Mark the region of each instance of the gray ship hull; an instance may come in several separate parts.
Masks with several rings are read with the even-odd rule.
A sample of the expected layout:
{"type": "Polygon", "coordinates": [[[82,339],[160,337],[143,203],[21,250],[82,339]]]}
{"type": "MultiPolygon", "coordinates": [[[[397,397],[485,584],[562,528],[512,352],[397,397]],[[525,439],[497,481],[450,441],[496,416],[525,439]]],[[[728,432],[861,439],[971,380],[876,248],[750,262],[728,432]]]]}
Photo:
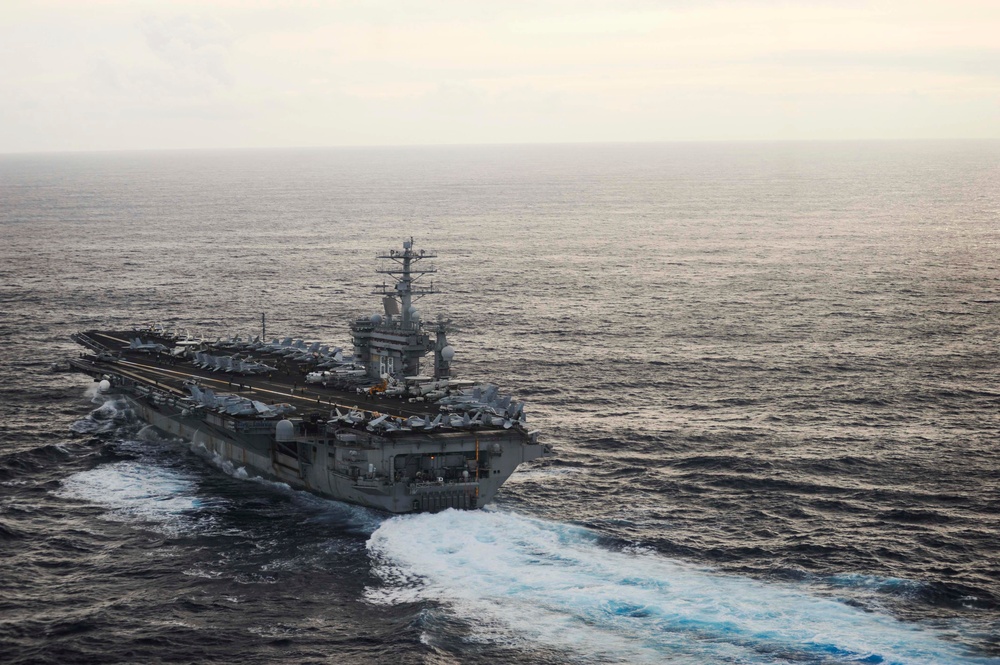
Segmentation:
{"type": "Polygon", "coordinates": [[[486,505],[520,464],[548,454],[543,445],[529,443],[525,434],[516,430],[486,430],[481,432],[397,433],[390,437],[323,423],[312,433],[300,427],[292,439],[277,441],[274,421],[242,421],[216,414],[189,414],[169,396],[152,391],[147,396],[123,393],[138,417],[159,430],[188,441],[249,472],[327,497],[394,513],[437,511],[448,508],[473,509],[486,505]]]}

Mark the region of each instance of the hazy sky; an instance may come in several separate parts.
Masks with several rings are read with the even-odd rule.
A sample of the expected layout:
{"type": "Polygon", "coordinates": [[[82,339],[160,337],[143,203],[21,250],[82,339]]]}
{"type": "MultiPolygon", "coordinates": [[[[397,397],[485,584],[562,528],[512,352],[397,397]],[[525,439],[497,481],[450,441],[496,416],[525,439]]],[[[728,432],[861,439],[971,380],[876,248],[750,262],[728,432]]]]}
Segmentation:
{"type": "Polygon", "coordinates": [[[1000,0],[775,2],[771,1],[459,1],[285,2],[262,0],[92,0],[0,0],[0,152],[111,149],[534,142],[883,138],[1000,138],[1000,0]]]}

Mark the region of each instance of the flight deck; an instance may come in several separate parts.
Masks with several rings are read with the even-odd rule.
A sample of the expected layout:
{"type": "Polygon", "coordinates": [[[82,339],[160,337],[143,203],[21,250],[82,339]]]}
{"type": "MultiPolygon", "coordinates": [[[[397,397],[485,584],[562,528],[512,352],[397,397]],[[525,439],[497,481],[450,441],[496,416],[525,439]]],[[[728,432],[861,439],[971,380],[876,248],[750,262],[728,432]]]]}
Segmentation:
{"type": "MultiPolygon", "coordinates": [[[[273,370],[264,375],[241,375],[234,373],[222,374],[194,366],[189,360],[172,356],[165,352],[149,352],[130,350],[129,336],[136,336],[132,331],[89,331],[77,334],[76,341],[98,352],[94,354],[83,354],[71,363],[78,369],[99,372],[112,370],[126,372],[138,381],[181,395],[187,395],[183,385],[194,381],[217,392],[232,393],[267,403],[290,403],[300,414],[314,411],[328,413],[337,409],[369,411],[401,418],[426,415],[438,409],[425,404],[411,404],[399,399],[394,399],[377,392],[359,394],[355,391],[341,390],[316,384],[307,384],[308,366],[292,363],[280,363],[282,367],[292,371],[273,370]]],[[[147,335],[143,337],[168,347],[173,340],[147,335]]]]}

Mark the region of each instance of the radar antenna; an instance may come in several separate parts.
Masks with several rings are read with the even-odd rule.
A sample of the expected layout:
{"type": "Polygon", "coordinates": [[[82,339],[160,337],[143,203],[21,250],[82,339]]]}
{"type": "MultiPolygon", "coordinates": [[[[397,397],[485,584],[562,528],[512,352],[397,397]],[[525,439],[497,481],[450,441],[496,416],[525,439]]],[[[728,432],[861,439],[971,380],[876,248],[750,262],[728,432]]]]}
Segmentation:
{"type": "Polygon", "coordinates": [[[431,264],[424,268],[417,268],[413,265],[425,259],[436,258],[437,254],[423,250],[417,251],[413,247],[413,237],[404,242],[402,252],[394,248],[375,257],[392,262],[376,270],[377,273],[391,276],[397,283],[392,287],[385,283],[376,286],[374,293],[394,300],[399,298],[402,327],[409,327],[415,311],[412,305],[412,301],[427,295],[438,293],[434,288],[433,281],[425,287],[413,286],[418,280],[426,275],[436,273],[437,269],[431,264]]]}

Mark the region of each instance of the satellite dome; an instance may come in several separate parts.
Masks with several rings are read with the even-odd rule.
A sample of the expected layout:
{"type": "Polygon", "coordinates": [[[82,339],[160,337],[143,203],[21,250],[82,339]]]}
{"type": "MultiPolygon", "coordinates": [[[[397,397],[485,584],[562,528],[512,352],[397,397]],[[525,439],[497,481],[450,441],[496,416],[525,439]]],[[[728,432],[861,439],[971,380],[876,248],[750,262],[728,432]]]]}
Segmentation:
{"type": "Polygon", "coordinates": [[[415,320],[419,320],[420,317],[419,312],[416,308],[411,307],[410,312],[411,318],[415,320]]]}
{"type": "Polygon", "coordinates": [[[450,345],[446,345],[441,351],[441,355],[445,362],[450,362],[454,358],[455,352],[454,348],[450,345]]]}
{"type": "Polygon", "coordinates": [[[100,381],[98,387],[100,392],[107,392],[111,387],[111,383],[106,378],[100,381]]]}
{"type": "Polygon", "coordinates": [[[373,314],[370,318],[371,323],[378,325],[382,323],[382,317],[381,315],[376,313],[377,314],[373,314]]]}
{"type": "Polygon", "coordinates": [[[295,428],[293,423],[287,419],[283,419],[277,423],[275,433],[276,440],[280,442],[286,442],[294,440],[295,436],[295,428]]]}

